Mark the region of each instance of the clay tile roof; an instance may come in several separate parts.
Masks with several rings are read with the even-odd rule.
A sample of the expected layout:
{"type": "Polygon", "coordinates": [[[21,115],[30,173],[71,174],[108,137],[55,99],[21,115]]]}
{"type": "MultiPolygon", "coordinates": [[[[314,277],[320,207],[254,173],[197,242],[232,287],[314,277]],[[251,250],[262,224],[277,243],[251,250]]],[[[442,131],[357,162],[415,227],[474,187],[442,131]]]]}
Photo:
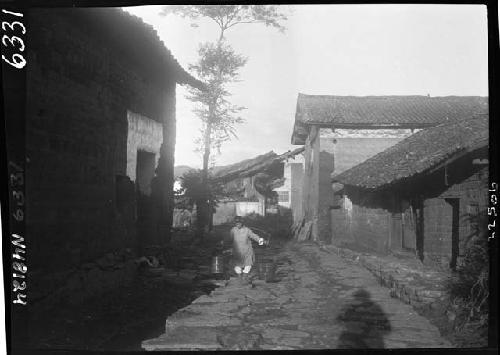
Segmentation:
{"type": "Polygon", "coordinates": [[[215,167],[211,169],[212,179],[222,180],[221,179],[229,181],[255,168],[274,160],[278,156],[275,152],[271,151],[270,152],[260,155],[254,158],[248,159],[232,164],[224,166],[215,167]]]}
{"type": "Polygon", "coordinates": [[[252,176],[267,169],[274,164],[279,163],[285,160],[303,152],[305,147],[301,147],[292,151],[288,151],[278,156],[273,150],[269,152],[251,159],[244,160],[240,162],[225,166],[215,167],[211,169],[212,181],[230,181],[237,178],[252,176]]]}
{"type": "Polygon", "coordinates": [[[351,186],[355,186],[367,189],[375,189],[424,172],[454,157],[458,154],[471,151],[488,146],[488,115],[477,115],[476,117],[454,122],[444,123],[434,127],[424,129],[408,137],[382,152],[332,178],[336,182],[351,186]]]}
{"type": "Polygon", "coordinates": [[[422,128],[448,121],[466,118],[478,113],[488,113],[488,98],[475,96],[454,96],[440,97],[418,96],[344,96],[322,95],[308,95],[299,93],[297,101],[294,130],[292,137],[292,144],[303,144],[307,133],[307,126],[313,124],[332,126],[339,128],[367,128],[375,126],[415,128],[422,128]]]}
{"type": "MultiPolygon", "coordinates": [[[[82,22],[89,32],[95,31],[98,38],[107,38],[110,44],[117,47],[126,56],[158,77],[165,72],[165,68],[169,68],[171,73],[175,75],[176,82],[180,84],[187,84],[202,90],[206,88],[205,84],[188,73],[178,62],[167,47],[160,39],[155,29],[150,25],[145,23],[142,19],[119,8],[69,8],[65,9],[58,9],[60,16],[71,16],[74,21],[82,22]]],[[[49,9],[51,13],[56,13],[53,9],[49,9]]]]}

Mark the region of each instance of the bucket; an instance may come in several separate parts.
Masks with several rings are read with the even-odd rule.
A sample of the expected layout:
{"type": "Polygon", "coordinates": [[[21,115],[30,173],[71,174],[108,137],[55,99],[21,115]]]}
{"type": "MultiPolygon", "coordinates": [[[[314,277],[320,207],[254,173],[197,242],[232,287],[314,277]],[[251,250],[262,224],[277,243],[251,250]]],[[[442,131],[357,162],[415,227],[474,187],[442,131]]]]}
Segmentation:
{"type": "Polygon", "coordinates": [[[219,255],[212,257],[211,266],[211,273],[214,274],[220,274],[224,273],[224,260],[223,256],[219,255]]]}

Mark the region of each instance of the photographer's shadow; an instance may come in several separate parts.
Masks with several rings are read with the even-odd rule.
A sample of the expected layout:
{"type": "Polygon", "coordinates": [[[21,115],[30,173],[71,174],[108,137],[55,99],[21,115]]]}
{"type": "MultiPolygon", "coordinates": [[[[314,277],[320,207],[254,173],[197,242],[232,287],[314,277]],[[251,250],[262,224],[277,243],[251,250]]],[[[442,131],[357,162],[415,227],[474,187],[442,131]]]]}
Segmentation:
{"type": "Polygon", "coordinates": [[[375,303],[371,300],[370,293],[364,289],[360,289],[353,294],[354,298],[350,303],[343,307],[336,319],[338,322],[342,323],[345,328],[339,337],[337,347],[340,348],[365,348],[376,349],[385,348],[384,340],[384,336],[391,331],[391,325],[384,311],[375,303]]]}

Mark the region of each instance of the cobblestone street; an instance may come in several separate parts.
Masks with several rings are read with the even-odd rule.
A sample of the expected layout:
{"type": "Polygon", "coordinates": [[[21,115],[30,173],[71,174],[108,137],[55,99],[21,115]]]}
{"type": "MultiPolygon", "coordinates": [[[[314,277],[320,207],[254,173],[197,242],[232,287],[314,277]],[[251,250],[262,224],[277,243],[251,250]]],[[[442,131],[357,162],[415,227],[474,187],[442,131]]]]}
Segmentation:
{"type": "Polygon", "coordinates": [[[436,348],[451,347],[450,343],[439,335],[439,331],[426,318],[419,316],[411,306],[391,297],[388,289],[380,285],[377,279],[366,269],[346,261],[337,255],[324,252],[312,243],[290,243],[281,248],[276,247],[257,250],[257,258],[272,258],[277,267],[277,282],[266,282],[257,278],[256,272],[252,271],[251,284],[244,284],[234,278],[208,295],[201,296],[192,303],[169,317],[166,322],[166,333],[157,338],[143,341],[142,346],[145,350],[213,349],[297,349],[372,348],[436,348]]]}

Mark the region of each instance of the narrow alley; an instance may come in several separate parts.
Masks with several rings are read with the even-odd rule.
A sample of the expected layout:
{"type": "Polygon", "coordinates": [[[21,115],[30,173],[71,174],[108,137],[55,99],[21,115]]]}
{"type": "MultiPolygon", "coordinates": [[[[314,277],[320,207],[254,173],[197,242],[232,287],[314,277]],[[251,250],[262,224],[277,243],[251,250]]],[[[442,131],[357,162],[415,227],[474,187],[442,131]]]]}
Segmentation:
{"type": "Polygon", "coordinates": [[[391,297],[387,288],[383,287],[369,271],[346,261],[339,256],[321,251],[315,243],[288,242],[283,245],[276,243],[270,248],[256,250],[257,263],[272,260],[276,266],[275,279],[266,281],[259,278],[258,268],[253,269],[250,284],[245,284],[234,278],[230,279],[226,285],[196,299],[193,303],[170,316],[166,321],[166,333],[157,338],[146,340],[141,344],[144,350],[230,349],[235,350],[268,349],[278,350],[287,349],[383,348],[438,348],[451,347],[450,343],[441,337],[438,329],[425,318],[418,315],[411,306],[391,297]]]}
{"type": "Polygon", "coordinates": [[[2,69],[5,122],[5,185],[1,221],[4,264],[6,351],[13,354],[60,352],[101,352],[370,349],[465,349],[474,353],[498,353],[497,238],[498,184],[491,141],[494,116],[488,52],[498,44],[489,2],[422,6],[415,4],[374,5],[218,3],[143,5],[123,2],[90,7],[82,0],[55,7],[29,6],[10,0],[2,8],[2,69]]]}

